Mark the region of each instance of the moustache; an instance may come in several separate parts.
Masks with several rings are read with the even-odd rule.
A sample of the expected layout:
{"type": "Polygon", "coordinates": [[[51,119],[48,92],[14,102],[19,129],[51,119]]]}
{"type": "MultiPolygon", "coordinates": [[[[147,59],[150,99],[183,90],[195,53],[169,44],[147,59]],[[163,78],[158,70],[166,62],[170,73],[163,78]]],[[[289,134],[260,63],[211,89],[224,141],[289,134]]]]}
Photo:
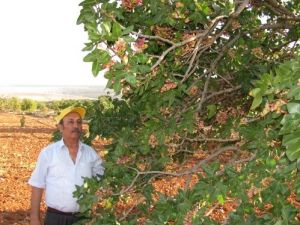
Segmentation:
{"type": "Polygon", "coordinates": [[[76,128],[71,131],[73,133],[80,133],[82,132],[78,129],[76,128]]]}

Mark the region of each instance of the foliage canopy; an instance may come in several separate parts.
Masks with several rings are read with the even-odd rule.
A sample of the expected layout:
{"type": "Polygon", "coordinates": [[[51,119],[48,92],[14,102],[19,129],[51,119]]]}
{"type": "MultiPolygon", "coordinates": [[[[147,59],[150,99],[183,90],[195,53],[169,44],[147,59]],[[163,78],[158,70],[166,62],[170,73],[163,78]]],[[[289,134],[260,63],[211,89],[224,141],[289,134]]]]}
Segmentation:
{"type": "Polygon", "coordinates": [[[105,157],[106,176],[99,182],[95,179],[87,179],[84,187],[78,187],[75,194],[80,200],[81,210],[90,216],[89,224],[219,224],[212,216],[210,210],[231,200],[235,204],[231,214],[219,220],[226,224],[296,224],[299,211],[288,199],[300,193],[297,164],[300,154],[298,134],[300,130],[299,81],[299,66],[300,6],[297,0],[283,1],[270,0],[258,1],[187,0],[177,1],[124,0],[120,1],[96,0],[85,0],[80,4],[82,8],[77,24],[83,24],[89,38],[84,50],[88,52],[83,61],[92,62],[92,73],[96,76],[104,69],[109,87],[122,94],[122,100],[98,101],[91,107],[90,138],[100,136],[113,139],[105,157]],[[178,187],[174,193],[163,192],[156,187],[166,181],[170,185],[173,178],[178,187]],[[228,160],[222,160],[227,154],[228,160]]]}

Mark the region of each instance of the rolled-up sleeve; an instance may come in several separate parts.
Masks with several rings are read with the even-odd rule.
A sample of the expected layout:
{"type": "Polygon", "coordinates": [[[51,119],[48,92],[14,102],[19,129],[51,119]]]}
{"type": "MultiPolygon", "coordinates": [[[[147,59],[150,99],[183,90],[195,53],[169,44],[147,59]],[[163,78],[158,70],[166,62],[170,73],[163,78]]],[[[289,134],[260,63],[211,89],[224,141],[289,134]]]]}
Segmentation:
{"type": "Polygon", "coordinates": [[[39,188],[45,188],[46,184],[47,166],[47,158],[45,152],[46,151],[42,151],[39,156],[37,162],[36,166],[33,172],[32,173],[30,178],[28,182],[30,185],[39,188]]]}
{"type": "Polygon", "coordinates": [[[104,173],[104,169],[102,160],[95,152],[94,157],[94,161],[92,171],[93,176],[97,176],[98,175],[102,176],[104,173]]]}

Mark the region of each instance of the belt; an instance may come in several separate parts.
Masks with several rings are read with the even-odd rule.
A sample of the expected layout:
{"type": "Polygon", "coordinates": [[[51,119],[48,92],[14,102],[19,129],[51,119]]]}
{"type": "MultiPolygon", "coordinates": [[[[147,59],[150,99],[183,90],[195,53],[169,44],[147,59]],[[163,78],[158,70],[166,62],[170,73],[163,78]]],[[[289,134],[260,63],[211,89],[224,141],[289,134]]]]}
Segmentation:
{"type": "Polygon", "coordinates": [[[47,207],[47,212],[53,213],[61,215],[70,216],[74,216],[80,213],[76,212],[65,212],[49,207],[47,207]]]}

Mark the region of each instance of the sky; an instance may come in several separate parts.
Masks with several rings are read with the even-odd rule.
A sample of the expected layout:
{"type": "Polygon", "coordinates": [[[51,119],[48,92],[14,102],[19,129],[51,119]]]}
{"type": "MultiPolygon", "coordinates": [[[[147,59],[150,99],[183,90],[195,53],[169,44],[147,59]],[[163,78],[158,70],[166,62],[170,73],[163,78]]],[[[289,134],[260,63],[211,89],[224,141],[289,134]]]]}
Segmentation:
{"type": "Polygon", "coordinates": [[[0,2],[0,86],[7,85],[106,85],[106,80],[101,73],[96,79],[92,74],[91,70],[92,66],[91,63],[83,62],[83,57],[89,52],[83,52],[84,43],[88,42],[87,34],[84,30],[82,25],[75,25],[80,11],[79,0],[9,0],[0,2]]]}

